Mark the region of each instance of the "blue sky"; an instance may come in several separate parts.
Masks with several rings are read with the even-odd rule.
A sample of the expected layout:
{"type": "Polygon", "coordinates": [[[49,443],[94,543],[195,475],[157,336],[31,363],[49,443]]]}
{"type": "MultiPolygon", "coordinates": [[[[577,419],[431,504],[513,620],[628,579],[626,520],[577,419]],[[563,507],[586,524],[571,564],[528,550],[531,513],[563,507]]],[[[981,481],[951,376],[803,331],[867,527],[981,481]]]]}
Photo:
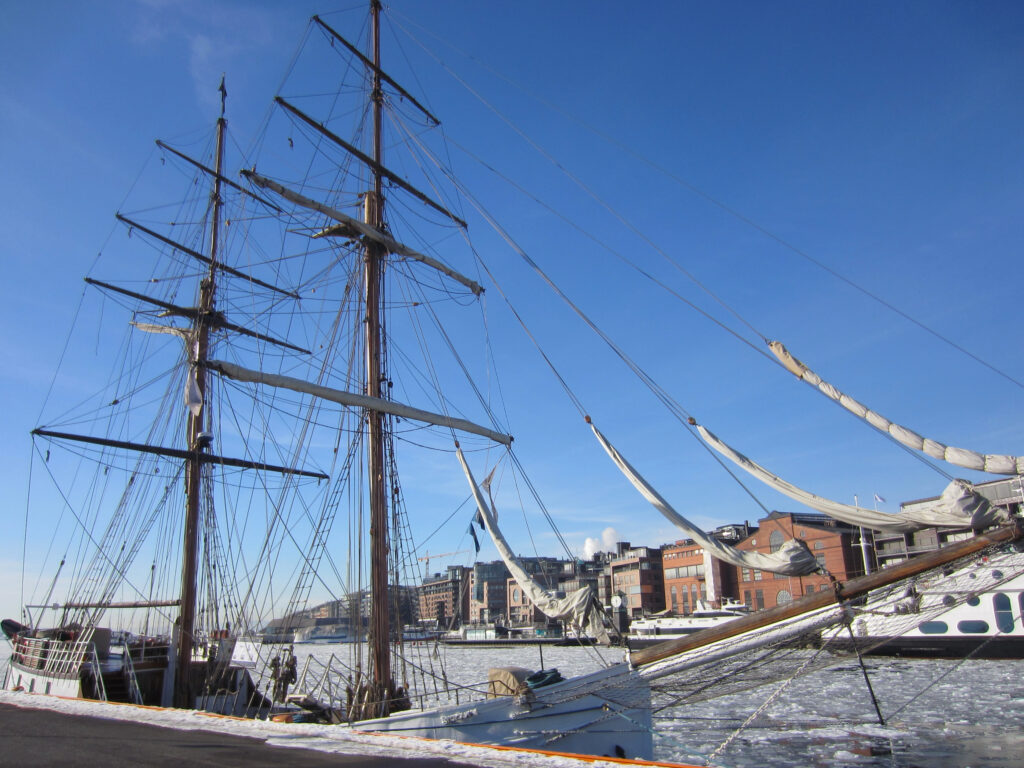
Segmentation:
{"type": "MultiPolygon", "coordinates": [[[[1024,10],[1016,3],[659,3],[624,16],[621,3],[394,2],[384,51],[399,61],[390,70],[438,113],[449,136],[538,194],[597,238],[663,277],[693,301],[711,304],[649,245],[655,243],[761,332],[781,339],[823,376],[882,413],[942,442],[995,453],[1024,451],[1021,387],[977,364],[806,259],[804,253],[1023,382],[1018,346],[1024,189],[1021,147],[1024,10]],[[428,57],[408,34],[437,51],[437,58],[491,101],[523,133],[516,133],[428,57]],[[525,134],[559,162],[557,167],[522,140],[525,134]],[[569,171],[601,201],[600,205],[561,171],[569,171]],[[616,223],[625,217],[643,238],[616,223]]],[[[11,542],[2,554],[1,614],[15,615],[30,440],[90,267],[116,230],[113,215],[154,155],[153,138],[186,144],[208,130],[218,110],[216,83],[226,73],[232,134],[243,150],[256,133],[313,12],[355,39],[362,29],[363,3],[348,3],[339,11],[303,2],[150,2],[7,4],[0,32],[0,130],[3,351],[3,520],[11,542]]],[[[643,282],[594,242],[568,235],[553,214],[508,189],[456,151],[480,196],[532,255],[684,405],[721,437],[802,487],[843,501],[881,494],[892,512],[899,501],[937,494],[946,480],[811,392],[701,316],[643,282]]],[[[762,513],[653,402],[528,274],[509,275],[527,313],[603,429],[688,517],[708,526],[758,517],[762,513]]],[[[528,347],[518,349],[503,386],[531,393],[509,397],[519,453],[574,548],[610,525],[633,542],[656,544],[676,538],[616,476],[546,372],[527,374],[528,347]]],[[[465,549],[464,525],[431,551],[465,549]]],[[[793,509],[791,502],[757,491],[768,508],[793,509]]],[[[557,553],[550,539],[540,538],[541,554],[557,553]]],[[[531,554],[526,538],[512,541],[531,554]]]]}

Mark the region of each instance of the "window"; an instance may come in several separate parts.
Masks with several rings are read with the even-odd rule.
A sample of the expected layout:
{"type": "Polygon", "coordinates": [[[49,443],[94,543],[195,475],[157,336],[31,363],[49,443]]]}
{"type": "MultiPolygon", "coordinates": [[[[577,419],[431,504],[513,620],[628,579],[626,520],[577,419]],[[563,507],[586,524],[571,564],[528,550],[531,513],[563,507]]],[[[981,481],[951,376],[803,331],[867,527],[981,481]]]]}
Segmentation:
{"type": "Polygon", "coordinates": [[[920,624],[918,628],[921,633],[926,634],[945,634],[948,630],[948,626],[945,622],[939,621],[929,621],[920,624]]]}
{"type": "Polygon", "coordinates": [[[755,590],[755,610],[763,610],[765,606],[763,592],[762,590],[755,590]]]}
{"type": "Polygon", "coordinates": [[[774,578],[777,579],[784,579],[789,578],[784,574],[780,573],[776,572],[775,574],[774,572],[774,578]]]}
{"type": "MultiPolygon", "coordinates": [[[[748,568],[741,568],[741,581],[751,581],[751,570],[748,568]]],[[[1024,593],[1022,593],[1022,599],[1024,599],[1024,593]]]]}
{"type": "Polygon", "coordinates": [[[754,570],[753,575],[753,580],[756,581],[761,581],[763,575],[761,570],[754,570]]]}
{"type": "Polygon", "coordinates": [[[1014,625],[1014,621],[1011,602],[1009,597],[1005,594],[1001,593],[997,593],[993,598],[993,605],[995,616],[996,626],[1000,632],[1012,632],[1014,625]]]}
{"type": "Polygon", "coordinates": [[[776,604],[779,605],[786,605],[792,602],[793,599],[791,593],[785,590],[781,590],[777,593],[776,604]]]}
{"type": "Polygon", "coordinates": [[[783,534],[777,530],[771,532],[769,539],[769,545],[771,553],[777,552],[783,546],[784,540],[783,534]]]}
{"type": "Polygon", "coordinates": [[[978,620],[966,620],[958,622],[957,627],[958,630],[966,634],[986,634],[989,630],[989,625],[986,621],[978,620]]]}
{"type": "Polygon", "coordinates": [[[825,555],[821,554],[815,556],[815,559],[819,567],[823,569],[825,568],[825,555]]]}
{"type": "Polygon", "coordinates": [[[966,604],[972,607],[977,607],[980,603],[980,599],[976,596],[973,595],[966,599],[966,604]]]}
{"type": "Polygon", "coordinates": [[[673,584],[670,589],[671,603],[671,610],[676,611],[678,607],[678,602],[677,587],[673,584]]]}
{"type": "Polygon", "coordinates": [[[814,593],[814,586],[813,584],[811,585],[806,585],[805,588],[805,594],[809,595],[814,593]]]}
{"type": "MultiPolygon", "coordinates": [[[[743,594],[744,594],[744,604],[748,606],[752,606],[751,595],[750,590],[745,590],[743,594]]],[[[1024,593],[1022,593],[1022,599],[1024,599],[1024,593]]]]}
{"type": "Polygon", "coordinates": [[[824,549],[824,542],[823,542],[819,540],[819,541],[814,542],[813,548],[816,550],[820,550],[824,549]]]}

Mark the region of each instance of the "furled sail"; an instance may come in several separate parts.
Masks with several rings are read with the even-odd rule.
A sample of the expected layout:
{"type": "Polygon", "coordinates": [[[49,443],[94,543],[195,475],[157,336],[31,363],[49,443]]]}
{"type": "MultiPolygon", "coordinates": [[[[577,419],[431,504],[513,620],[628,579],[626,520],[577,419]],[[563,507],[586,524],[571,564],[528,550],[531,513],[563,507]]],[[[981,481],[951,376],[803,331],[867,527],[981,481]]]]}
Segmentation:
{"type": "Polygon", "coordinates": [[[145,332],[151,333],[175,335],[182,338],[189,356],[190,365],[187,373],[183,399],[186,408],[191,412],[194,417],[198,417],[203,407],[203,397],[198,384],[196,363],[197,355],[197,347],[193,329],[138,322],[132,321],[131,325],[145,332]]]}
{"type": "Polygon", "coordinates": [[[499,553],[519,587],[524,591],[535,606],[550,618],[568,620],[571,625],[580,629],[603,644],[608,644],[610,639],[601,619],[601,610],[590,587],[584,587],[561,598],[546,590],[533,580],[516,558],[496,523],[496,515],[477,484],[460,448],[457,448],[457,455],[468,480],[481,517],[499,553]]]}
{"type": "Polygon", "coordinates": [[[512,437],[466,420],[437,414],[384,399],[327,387],[291,377],[257,371],[223,361],[208,360],[204,366],[234,380],[264,384],[308,394],[345,405],[370,409],[482,436],[504,445],[511,445],[512,437]]]}
{"type": "Polygon", "coordinates": [[[697,425],[698,432],[708,445],[746,471],[774,489],[811,508],[847,523],[886,532],[905,532],[933,526],[982,528],[1009,521],[1009,515],[1002,507],[994,507],[963,480],[953,480],[934,504],[928,508],[908,510],[899,514],[892,514],[845,504],[824,498],[794,486],[730,447],[703,426],[697,425]]]}
{"type": "Polygon", "coordinates": [[[780,341],[772,341],[768,344],[775,355],[789,371],[879,430],[888,434],[903,445],[931,456],[965,468],[996,474],[1011,475],[1024,474],[1024,457],[1009,455],[984,454],[966,449],[948,446],[944,444],[921,436],[909,429],[894,423],[845,394],[810,370],[803,362],[791,355],[780,341]]]}
{"type": "Polygon", "coordinates": [[[631,483],[662,515],[698,543],[712,556],[742,568],[750,568],[793,576],[805,575],[814,572],[818,566],[814,556],[803,542],[793,539],[785,542],[779,550],[771,554],[743,551],[725,544],[706,534],[674,510],[668,503],[629,463],[610,443],[592,422],[591,427],[600,444],[631,483]]]}

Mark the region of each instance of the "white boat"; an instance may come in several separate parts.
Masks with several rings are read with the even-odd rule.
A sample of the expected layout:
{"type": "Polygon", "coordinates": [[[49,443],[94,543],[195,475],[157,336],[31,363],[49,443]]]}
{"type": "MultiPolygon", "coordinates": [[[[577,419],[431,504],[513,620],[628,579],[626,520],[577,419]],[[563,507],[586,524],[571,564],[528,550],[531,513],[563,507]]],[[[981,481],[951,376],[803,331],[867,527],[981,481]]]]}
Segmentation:
{"type": "Polygon", "coordinates": [[[682,616],[672,615],[655,615],[634,620],[630,624],[628,639],[630,647],[638,647],[672,639],[677,639],[696,632],[718,626],[749,614],[749,609],[743,604],[731,599],[725,598],[720,608],[713,608],[703,601],[698,601],[691,613],[682,616]]]}
{"type": "Polygon", "coordinates": [[[876,655],[959,659],[972,658],[1024,658],[1024,576],[1018,575],[1024,562],[1024,552],[1009,551],[994,555],[985,563],[997,585],[987,591],[977,591],[970,573],[957,581],[956,574],[948,574],[940,578],[918,580],[912,587],[881,594],[853,623],[851,637],[838,639],[836,645],[847,650],[857,649],[876,655]]]}
{"type": "MultiPolygon", "coordinates": [[[[372,1],[367,53],[315,16],[307,43],[335,63],[294,70],[332,78],[333,89],[287,82],[264,135],[265,156],[241,158],[239,181],[226,160],[226,89],[209,157],[197,159],[161,141],[162,158],[176,175],[187,171],[185,198],[172,217],[151,215],[149,201],[119,219],[148,263],[137,257],[120,262],[131,283],[86,278],[127,333],[124,343],[87,336],[112,362],[98,392],[83,395],[76,371],[69,371],[73,401],[33,433],[54,490],[33,492],[32,502],[74,510],[76,561],[57,565],[41,609],[3,627],[13,643],[6,689],[261,716],[299,706],[342,727],[590,755],[650,759],[654,751],[651,682],[669,678],[688,701],[752,685],[750,659],[758,658],[756,682],[797,673],[807,665],[782,651],[815,635],[827,646],[881,591],[957,565],[981,592],[1000,585],[986,561],[1023,536],[1018,521],[961,484],[916,520],[838,504],[792,486],[739,454],[682,413],[621,347],[612,346],[641,384],[667,404],[674,426],[694,433],[751,473],[810,507],[864,526],[971,525],[978,535],[936,553],[764,612],[736,618],[611,660],[600,672],[564,680],[551,669],[518,677],[501,670],[474,690],[449,691],[443,671],[431,672],[430,647],[403,645],[402,596],[419,571],[409,518],[416,510],[436,519],[437,509],[407,509],[400,460],[422,448],[433,463],[416,479],[436,491],[439,464],[446,466],[474,507],[456,523],[486,530],[517,584],[544,613],[567,624],[570,634],[608,641],[607,618],[589,586],[567,594],[545,590],[523,568],[498,525],[498,506],[519,504],[526,494],[551,519],[515,450],[503,410],[478,383],[492,376],[490,351],[473,360],[459,350],[491,339],[486,322],[473,335],[464,304],[483,311],[481,280],[489,279],[495,296],[515,305],[472,240],[460,212],[478,201],[448,173],[428,140],[445,141],[435,116],[384,70],[380,47],[380,3],[372,1]],[[292,648],[245,643],[274,616],[299,617],[328,578],[336,591],[359,596],[351,610],[369,613],[369,647],[349,642],[350,655],[298,667],[292,648]],[[119,648],[108,642],[113,630],[138,636],[119,648]],[[341,533],[349,543],[345,559],[328,545],[341,533]],[[385,139],[385,111],[395,131],[385,139]]],[[[799,576],[822,567],[795,537],[770,554],[740,551],[708,537],[675,511],[587,416],[578,422],[655,511],[720,559],[763,571],[799,576]]],[[[961,466],[1013,474],[1024,468],[1018,457],[978,454],[920,438],[828,385],[777,345],[780,364],[899,442],[961,466]]],[[[477,213],[549,286],[555,284],[483,208],[477,213]]],[[[612,417],[623,409],[618,394],[591,412],[612,417]]],[[[942,606],[924,606],[919,620],[930,621],[942,606]]],[[[611,339],[570,302],[604,343],[611,339]]],[[[575,393],[566,402],[585,414],[575,393]]],[[[283,639],[295,626],[278,625],[283,639]]]]}

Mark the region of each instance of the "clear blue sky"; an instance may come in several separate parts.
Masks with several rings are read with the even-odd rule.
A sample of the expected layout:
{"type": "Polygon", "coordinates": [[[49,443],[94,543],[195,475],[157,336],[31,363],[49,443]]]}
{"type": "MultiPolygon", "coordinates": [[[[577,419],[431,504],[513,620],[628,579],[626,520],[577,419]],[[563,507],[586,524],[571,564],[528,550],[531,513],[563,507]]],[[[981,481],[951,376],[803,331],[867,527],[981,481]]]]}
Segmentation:
{"type": "MultiPolygon", "coordinates": [[[[396,23],[427,45],[563,166],[766,335],[779,338],[822,375],[887,416],[939,441],[994,453],[1024,452],[1023,390],[962,355],[743,221],[751,221],[1023,382],[1019,344],[1023,230],[1024,8],[1016,2],[653,3],[630,10],[611,2],[392,2],[396,23]],[[655,169],[651,163],[740,214],[735,216],[655,169]]],[[[226,73],[232,134],[243,149],[256,132],[313,12],[355,39],[362,28],[363,3],[347,3],[340,12],[304,2],[7,2],[0,28],[0,131],[3,354],[3,518],[8,544],[0,556],[0,615],[15,615],[30,440],[89,269],[115,228],[113,216],[153,152],[153,139],[186,140],[207,129],[217,114],[217,82],[226,73]]],[[[811,491],[845,501],[880,494],[894,512],[899,501],[937,494],[945,481],[681,304],[645,286],[591,241],[566,236],[552,215],[471,168],[472,183],[518,240],[701,421],[737,448],[811,491]]],[[[674,429],[594,340],[579,341],[579,323],[535,286],[527,309],[601,426],[684,514],[708,527],[762,514],[680,429],[674,429]]],[[[574,548],[610,525],[635,543],[657,544],[677,538],[617,477],[543,370],[533,379],[514,366],[504,386],[541,386],[540,394],[509,397],[519,452],[574,548]]],[[[697,290],[435,66],[410,73],[404,59],[430,61],[400,29],[401,51],[385,36],[385,56],[397,56],[396,75],[417,97],[424,92],[450,136],[558,207],[588,231],[671,281],[679,291],[707,306],[697,290]]],[[[462,549],[464,524],[432,551],[462,549]]],[[[793,509],[793,503],[758,490],[768,508],[793,509]]],[[[531,545],[510,532],[514,545],[531,554],[531,545]]]]}

